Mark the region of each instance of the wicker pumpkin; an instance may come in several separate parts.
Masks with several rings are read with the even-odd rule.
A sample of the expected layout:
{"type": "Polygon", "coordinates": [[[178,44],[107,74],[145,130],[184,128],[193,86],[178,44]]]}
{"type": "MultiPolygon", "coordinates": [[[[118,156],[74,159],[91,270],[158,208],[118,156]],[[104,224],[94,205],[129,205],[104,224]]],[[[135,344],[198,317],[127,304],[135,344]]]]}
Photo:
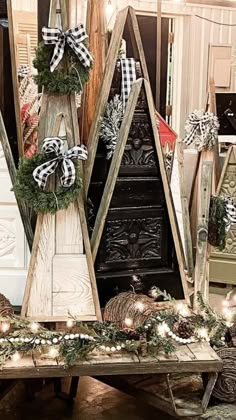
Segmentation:
{"type": "Polygon", "coordinates": [[[12,306],[9,300],[2,294],[0,294],[0,317],[12,317],[14,315],[14,311],[12,306]]]}
{"type": "Polygon", "coordinates": [[[236,348],[233,347],[231,348],[224,347],[224,348],[217,350],[217,355],[222,359],[223,363],[223,370],[219,374],[215,387],[213,391],[212,396],[223,402],[232,403],[236,402],[236,348]]]}
{"type": "Polygon", "coordinates": [[[113,298],[106,304],[104,312],[104,320],[113,322],[122,328],[124,325],[124,320],[128,318],[133,320],[132,327],[137,327],[135,326],[141,325],[153,314],[157,313],[158,311],[168,309],[172,307],[172,303],[168,302],[156,302],[151,298],[145,295],[139,294],[132,292],[123,292],[113,298]]]}

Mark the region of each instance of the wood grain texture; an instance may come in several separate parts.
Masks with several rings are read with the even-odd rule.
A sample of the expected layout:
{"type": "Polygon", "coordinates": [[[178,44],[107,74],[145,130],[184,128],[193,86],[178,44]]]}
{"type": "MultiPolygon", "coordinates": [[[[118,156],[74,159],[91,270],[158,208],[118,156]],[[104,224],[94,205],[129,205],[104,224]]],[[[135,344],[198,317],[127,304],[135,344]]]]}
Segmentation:
{"type": "Polygon", "coordinates": [[[199,210],[198,217],[197,239],[196,260],[194,274],[194,308],[198,309],[197,294],[200,291],[204,299],[208,300],[209,290],[209,279],[207,279],[207,272],[208,236],[208,232],[209,210],[211,193],[212,185],[211,186],[212,179],[212,175],[213,167],[212,162],[207,161],[202,163],[202,170],[199,181],[198,206],[199,210]]]}
{"type": "Polygon", "coordinates": [[[97,95],[100,89],[104,72],[107,47],[105,8],[105,0],[88,0],[87,5],[87,18],[86,27],[89,40],[89,46],[93,56],[94,60],[93,66],[90,72],[89,80],[84,89],[83,95],[82,106],[81,138],[84,144],[87,144],[90,128],[94,117],[97,95]]]}
{"type": "Polygon", "coordinates": [[[182,246],[174,208],[170,187],[165,167],[161,145],[159,135],[157,128],[155,114],[155,110],[150,85],[145,79],[144,84],[148,106],[151,123],[154,137],[157,154],[159,162],[160,169],[163,185],[169,218],[176,252],[182,284],[184,295],[187,302],[189,303],[188,287],[187,282],[186,276],[184,268],[184,258],[182,246]]]}
{"type": "Polygon", "coordinates": [[[102,235],[105,223],[106,218],[114,190],[121,162],[127,141],[130,129],[134,114],[135,109],[140,92],[143,80],[139,79],[133,83],[132,87],[127,104],[126,109],[119,132],[116,147],[112,159],[103,194],[97,214],[95,223],[91,239],[91,246],[92,250],[93,260],[95,262],[96,257],[102,235]]]}
{"type": "MultiPolygon", "coordinates": [[[[13,184],[14,184],[16,177],[16,169],[12,153],[5,128],[1,112],[0,113],[0,140],[4,154],[7,164],[9,173],[12,183],[13,184]]],[[[33,232],[30,221],[29,215],[29,211],[27,208],[25,203],[20,200],[16,198],[19,210],[24,228],[27,240],[30,250],[32,249],[33,239],[33,232]]]]}
{"type": "Polygon", "coordinates": [[[88,140],[88,151],[89,159],[84,162],[84,170],[85,196],[87,196],[89,186],[95,159],[98,143],[99,128],[101,116],[103,115],[110,91],[115,68],[121,41],[126,21],[127,21],[131,35],[135,58],[140,60],[143,76],[147,81],[149,78],[146,63],[136,16],[133,8],[127,7],[118,13],[112,33],[112,35],[108,51],[104,73],[105,77],[103,79],[98,100],[96,107],[93,121],[91,127],[88,140]]]}
{"type": "Polygon", "coordinates": [[[66,313],[68,316],[71,314],[77,318],[78,316],[82,317],[86,314],[87,320],[94,320],[95,316],[95,310],[91,291],[91,287],[88,293],[84,293],[76,292],[55,292],[52,297],[53,301],[53,316],[65,316],[66,313]]]}
{"type": "Polygon", "coordinates": [[[66,211],[62,210],[56,213],[56,254],[83,254],[83,241],[80,220],[78,216],[78,207],[76,203],[72,203],[66,211]]]}
{"type": "Polygon", "coordinates": [[[65,255],[55,255],[53,259],[53,292],[80,292],[82,297],[81,299],[87,299],[88,294],[91,294],[91,287],[89,277],[88,269],[87,260],[85,255],[66,255],[66,263],[69,267],[69,271],[65,264],[65,255]]]}
{"type": "Polygon", "coordinates": [[[196,343],[186,346],[182,346],[182,353],[186,355],[181,362],[178,357],[166,358],[158,362],[157,357],[146,356],[148,357],[137,356],[126,352],[107,354],[96,352],[91,354],[83,361],[77,361],[73,367],[66,367],[62,364],[56,365],[55,362],[50,363],[48,359],[43,359],[38,352],[33,352],[33,357],[24,357],[17,362],[9,361],[4,365],[1,371],[1,378],[23,378],[81,376],[119,375],[126,374],[149,374],[162,373],[164,374],[185,372],[186,373],[218,372],[222,370],[222,362],[215,352],[207,343],[196,343]],[[195,360],[190,359],[189,352],[195,355],[195,360]]]}
{"type": "Polygon", "coordinates": [[[23,142],[23,132],[21,120],[20,105],[19,94],[19,90],[17,71],[16,52],[15,48],[14,33],[14,27],[13,8],[13,4],[12,0],[7,0],[7,8],[9,28],[9,38],[11,54],[11,58],[12,78],[14,98],[15,114],[16,120],[17,138],[18,152],[20,157],[24,155],[23,142]]]}
{"type": "Polygon", "coordinates": [[[181,140],[177,140],[175,145],[174,160],[171,177],[171,188],[173,200],[181,238],[182,241],[185,260],[186,269],[189,277],[193,276],[192,275],[193,269],[193,264],[192,243],[190,227],[189,210],[187,194],[185,185],[184,164],[183,143],[181,140]]]}
{"type": "MultiPolygon", "coordinates": [[[[41,225],[41,217],[38,217],[36,231],[39,230],[39,238],[36,237],[37,250],[35,250],[33,245],[31,261],[27,279],[27,283],[31,285],[28,301],[27,313],[25,314],[29,317],[34,316],[47,316],[52,315],[52,259],[55,252],[55,215],[48,214],[43,216],[43,220],[41,225]]],[[[21,311],[23,316],[23,310],[24,304],[21,311]]]]}

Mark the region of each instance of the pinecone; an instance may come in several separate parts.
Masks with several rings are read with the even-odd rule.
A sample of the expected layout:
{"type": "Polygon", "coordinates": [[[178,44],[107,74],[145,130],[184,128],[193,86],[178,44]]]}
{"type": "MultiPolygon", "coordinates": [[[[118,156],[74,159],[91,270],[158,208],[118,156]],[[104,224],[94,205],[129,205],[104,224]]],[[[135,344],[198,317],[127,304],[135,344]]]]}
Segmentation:
{"type": "Polygon", "coordinates": [[[122,331],[126,334],[127,340],[139,340],[140,338],[140,333],[136,332],[137,331],[129,330],[126,329],[122,331]]]}
{"type": "Polygon", "coordinates": [[[175,333],[180,337],[184,339],[187,339],[191,337],[193,333],[193,328],[189,322],[187,321],[180,321],[176,326],[174,329],[175,329],[175,333]]]}
{"type": "Polygon", "coordinates": [[[3,317],[10,317],[14,315],[13,307],[12,306],[9,300],[2,294],[0,294],[0,316],[3,317]]]}

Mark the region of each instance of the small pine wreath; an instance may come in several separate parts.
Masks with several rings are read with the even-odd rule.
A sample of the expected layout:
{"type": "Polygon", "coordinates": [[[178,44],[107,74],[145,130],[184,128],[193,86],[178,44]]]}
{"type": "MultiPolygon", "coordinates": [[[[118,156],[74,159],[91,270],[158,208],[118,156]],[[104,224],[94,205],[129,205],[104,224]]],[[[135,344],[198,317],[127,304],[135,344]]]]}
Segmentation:
{"type": "Polygon", "coordinates": [[[48,156],[44,153],[37,153],[31,158],[24,157],[20,159],[19,166],[16,177],[16,180],[13,186],[13,190],[15,193],[17,198],[26,202],[29,207],[33,208],[36,212],[40,212],[54,214],[57,210],[67,209],[70,204],[75,201],[79,194],[81,187],[81,179],[79,175],[79,171],[78,164],[74,163],[76,171],[76,176],[75,181],[71,187],[58,186],[54,192],[44,190],[38,186],[34,179],[32,174],[35,168],[48,161],[48,156]]]}
{"type": "Polygon", "coordinates": [[[44,87],[46,91],[54,93],[66,94],[70,94],[74,92],[80,93],[84,85],[89,79],[89,74],[90,68],[85,68],[71,48],[66,45],[62,62],[66,63],[65,67],[59,65],[52,73],[50,70],[50,63],[54,49],[54,45],[45,45],[42,41],[36,50],[36,57],[33,62],[34,67],[38,70],[38,74],[34,76],[35,83],[41,87],[44,87]]]}
{"type": "Polygon", "coordinates": [[[217,247],[220,251],[224,250],[226,243],[226,234],[227,236],[226,227],[226,222],[227,216],[224,198],[219,196],[211,196],[210,205],[209,215],[208,234],[208,241],[212,246],[217,247]]]}

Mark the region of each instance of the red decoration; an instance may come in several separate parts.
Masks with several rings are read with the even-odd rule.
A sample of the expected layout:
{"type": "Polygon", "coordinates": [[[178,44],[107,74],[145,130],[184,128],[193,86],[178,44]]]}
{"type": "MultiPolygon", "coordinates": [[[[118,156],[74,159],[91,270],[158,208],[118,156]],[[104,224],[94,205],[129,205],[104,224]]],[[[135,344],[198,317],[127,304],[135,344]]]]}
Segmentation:
{"type": "Polygon", "coordinates": [[[160,138],[163,149],[164,147],[165,149],[166,143],[169,143],[170,150],[173,150],[174,148],[175,142],[177,138],[177,135],[172,129],[166,122],[158,112],[156,110],[156,115],[158,123],[159,129],[160,138]]]}

